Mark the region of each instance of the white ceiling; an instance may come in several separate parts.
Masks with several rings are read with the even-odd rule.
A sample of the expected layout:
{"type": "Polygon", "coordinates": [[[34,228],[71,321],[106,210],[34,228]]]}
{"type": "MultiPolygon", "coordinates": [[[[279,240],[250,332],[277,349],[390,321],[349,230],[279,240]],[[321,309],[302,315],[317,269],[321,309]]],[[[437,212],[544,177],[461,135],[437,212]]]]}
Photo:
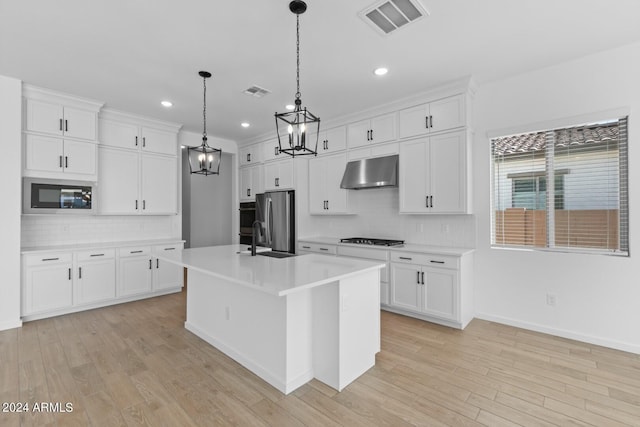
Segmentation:
{"type": "MultiPolygon", "coordinates": [[[[202,132],[202,81],[196,72],[208,69],[214,76],[208,82],[208,134],[240,141],[275,130],[273,114],[294,100],[295,88],[295,16],[288,9],[289,0],[89,0],[0,0],[0,73],[36,85],[106,102],[109,107],[183,124],[187,130],[202,132]],[[261,100],[246,95],[242,91],[253,84],[273,91],[261,100]],[[168,110],[159,105],[164,98],[173,101],[174,107],[168,110]],[[246,130],[239,125],[243,120],[252,123],[246,130]]],[[[368,0],[307,0],[308,10],[301,17],[301,88],[303,104],[322,119],[331,119],[423,91],[445,82],[471,75],[480,84],[640,40],[640,0],[420,0],[431,15],[388,36],[381,36],[357,17],[358,12],[375,2],[368,0]],[[372,75],[374,67],[385,65],[391,70],[383,79],[372,75]]]]}

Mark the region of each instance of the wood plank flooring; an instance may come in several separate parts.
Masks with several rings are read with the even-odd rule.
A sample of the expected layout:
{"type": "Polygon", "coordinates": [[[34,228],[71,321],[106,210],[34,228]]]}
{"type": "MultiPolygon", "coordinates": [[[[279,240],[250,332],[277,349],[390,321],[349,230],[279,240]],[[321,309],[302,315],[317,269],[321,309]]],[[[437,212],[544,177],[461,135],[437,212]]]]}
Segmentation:
{"type": "Polygon", "coordinates": [[[73,412],[0,413],[0,425],[5,426],[218,426],[411,426],[587,426],[640,426],[640,356],[475,319],[463,332],[382,311],[382,350],[377,356],[377,365],[340,393],[315,380],[285,396],[223,354],[184,329],[185,295],[181,293],[27,323],[21,328],[0,332],[0,402],[56,402],[73,404],[73,412]]]}

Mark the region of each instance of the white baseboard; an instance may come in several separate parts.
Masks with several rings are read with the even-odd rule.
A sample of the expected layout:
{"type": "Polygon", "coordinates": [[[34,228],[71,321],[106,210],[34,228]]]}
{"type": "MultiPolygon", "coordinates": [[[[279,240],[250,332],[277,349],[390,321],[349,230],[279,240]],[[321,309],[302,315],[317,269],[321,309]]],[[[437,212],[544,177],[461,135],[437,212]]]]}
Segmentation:
{"type": "Polygon", "coordinates": [[[21,327],[23,322],[19,319],[15,319],[17,320],[6,321],[0,322],[0,331],[2,331],[21,327]]]}
{"type": "Polygon", "coordinates": [[[640,354],[640,345],[633,344],[575,332],[563,329],[553,328],[547,326],[529,322],[525,322],[510,318],[492,315],[485,313],[476,313],[475,317],[484,320],[507,325],[543,333],[605,347],[628,352],[636,354],[640,354]]]}

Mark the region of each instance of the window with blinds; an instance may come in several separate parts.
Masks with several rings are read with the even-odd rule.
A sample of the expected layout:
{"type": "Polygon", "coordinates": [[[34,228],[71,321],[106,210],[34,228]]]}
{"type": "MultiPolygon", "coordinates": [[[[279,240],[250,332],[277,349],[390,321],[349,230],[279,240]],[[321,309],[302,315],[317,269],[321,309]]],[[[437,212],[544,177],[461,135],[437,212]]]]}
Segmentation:
{"type": "Polygon", "coordinates": [[[492,245],[498,247],[520,247],[553,249],[576,252],[594,252],[611,254],[628,255],[627,117],[579,126],[493,138],[491,142],[492,186],[492,245]]]}

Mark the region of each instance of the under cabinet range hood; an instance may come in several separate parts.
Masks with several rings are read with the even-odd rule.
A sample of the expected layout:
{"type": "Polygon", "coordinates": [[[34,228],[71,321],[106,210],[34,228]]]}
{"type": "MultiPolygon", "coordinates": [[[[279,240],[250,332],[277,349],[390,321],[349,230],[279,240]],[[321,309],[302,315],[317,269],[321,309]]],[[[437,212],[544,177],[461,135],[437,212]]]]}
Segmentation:
{"type": "Polygon", "coordinates": [[[393,156],[380,157],[357,160],[348,162],[339,188],[348,189],[360,189],[386,187],[398,187],[398,155],[391,155],[393,156]]]}

